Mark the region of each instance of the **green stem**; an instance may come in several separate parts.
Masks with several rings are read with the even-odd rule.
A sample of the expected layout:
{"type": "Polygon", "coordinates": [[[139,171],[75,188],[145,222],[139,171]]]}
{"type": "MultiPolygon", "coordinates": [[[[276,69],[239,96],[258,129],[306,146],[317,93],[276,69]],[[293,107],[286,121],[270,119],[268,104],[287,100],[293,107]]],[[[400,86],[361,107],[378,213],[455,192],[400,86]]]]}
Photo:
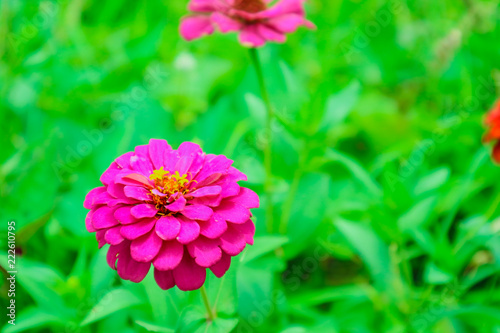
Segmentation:
{"type": "Polygon", "coordinates": [[[266,88],[263,72],[259,57],[256,48],[250,48],[250,56],[256,72],[262,98],[265,104],[267,110],[266,125],[266,138],[264,156],[264,162],[266,177],[264,187],[267,198],[266,213],[266,224],[268,233],[272,233],[274,228],[273,221],[272,185],[272,121],[274,114],[267,89],[266,88]]]}
{"type": "Polygon", "coordinates": [[[282,235],[287,233],[288,222],[290,218],[293,205],[296,196],[303,171],[300,163],[298,167],[295,171],[293,180],[288,193],[288,196],[283,206],[283,211],[282,216],[279,227],[279,231],[282,235]]]}
{"type": "Polygon", "coordinates": [[[206,308],[208,317],[208,320],[212,321],[215,319],[215,315],[211,307],[209,302],[205,285],[203,285],[200,289],[201,294],[203,301],[204,304],[206,308]]]}

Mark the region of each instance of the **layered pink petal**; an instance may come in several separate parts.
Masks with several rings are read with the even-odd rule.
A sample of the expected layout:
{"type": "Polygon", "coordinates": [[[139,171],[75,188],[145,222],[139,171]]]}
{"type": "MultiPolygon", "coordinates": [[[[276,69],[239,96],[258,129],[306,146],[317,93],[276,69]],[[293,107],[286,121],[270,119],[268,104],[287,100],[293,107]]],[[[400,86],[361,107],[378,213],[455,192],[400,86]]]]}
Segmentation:
{"type": "Polygon", "coordinates": [[[250,219],[245,222],[246,223],[240,224],[232,224],[232,228],[241,233],[244,237],[247,244],[252,245],[254,241],[253,240],[255,233],[255,224],[250,219]]]}
{"type": "Polygon", "coordinates": [[[200,227],[198,223],[194,221],[185,219],[181,219],[181,228],[179,234],[177,238],[178,241],[183,244],[187,244],[191,242],[196,239],[199,235],[200,231],[200,227]]]}
{"type": "Polygon", "coordinates": [[[142,281],[147,274],[150,268],[151,264],[150,262],[145,263],[139,262],[130,257],[129,249],[127,248],[119,253],[118,258],[117,266],[117,271],[120,277],[127,280],[138,283],[138,282],[142,281]]]}
{"type": "Polygon", "coordinates": [[[176,217],[172,216],[164,216],[157,220],[155,228],[158,236],[164,240],[172,240],[176,238],[179,234],[181,227],[181,223],[176,217]]]}
{"type": "Polygon", "coordinates": [[[135,155],[137,156],[132,156],[130,160],[131,162],[131,168],[134,170],[139,172],[144,175],[148,175],[152,174],[153,170],[153,166],[149,159],[149,158],[142,157],[135,155]]]}
{"type": "Polygon", "coordinates": [[[222,155],[212,156],[207,156],[205,160],[205,165],[201,171],[195,176],[196,183],[196,187],[199,188],[210,185],[224,175],[233,162],[233,161],[222,155]]]}
{"type": "Polygon", "coordinates": [[[152,230],[156,223],[156,218],[146,218],[148,219],[143,219],[138,222],[131,224],[123,226],[120,230],[122,236],[130,240],[138,238],[148,233],[152,230]]]}
{"type": "Polygon", "coordinates": [[[93,203],[93,202],[100,194],[105,193],[106,193],[106,188],[104,187],[98,187],[93,189],[87,194],[83,204],[84,208],[88,209],[92,209],[93,203]]]}
{"type": "Polygon", "coordinates": [[[260,204],[258,195],[253,191],[247,188],[241,188],[237,196],[233,197],[232,197],[228,200],[234,203],[234,204],[238,204],[244,207],[249,209],[252,208],[258,208],[260,204]]]}
{"type": "Polygon", "coordinates": [[[214,22],[222,33],[224,33],[241,30],[243,26],[243,23],[224,14],[220,12],[214,12],[211,16],[212,21],[214,22]]]}
{"type": "Polygon", "coordinates": [[[206,269],[196,264],[193,259],[189,256],[184,256],[180,264],[173,270],[173,274],[175,281],[175,283],[180,290],[185,291],[195,290],[201,287],[205,281],[206,277],[206,269]]]}
{"type": "Polygon", "coordinates": [[[186,202],[187,202],[184,196],[180,196],[177,200],[170,204],[165,206],[166,209],[173,212],[178,212],[184,210],[184,209],[186,206],[186,202]]]}
{"type": "Polygon", "coordinates": [[[258,30],[258,24],[252,24],[254,25],[249,25],[245,26],[239,36],[239,40],[242,45],[255,48],[260,47],[264,45],[266,41],[263,36],[261,36],[258,30]]]}
{"type": "Polygon", "coordinates": [[[245,237],[241,233],[229,226],[225,233],[220,237],[221,243],[221,247],[223,251],[232,256],[238,255],[245,247],[246,245],[245,237]]]}
{"type": "Polygon", "coordinates": [[[133,216],[132,217],[131,211],[132,207],[130,206],[124,206],[117,209],[116,209],[114,213],[114,217],[122,224],[129,224],[134,223],[138,221],[138,219],[133,216]]]}
{"type": "Polygon", "coordinates": [[[250,213],[248,209],[237,203],[233,201],[225,200],[221,204],[216,210],[217,215],[218,214],[227,221],[235,223],[243,223],[247,221],[250,217],[250,213]]]}
{"type": "Polygon", "coordinates": [[[161,271],[155,268],[154,271],[154,277],[156,282],[161,289],[166,290],[167,290],[175,286],[175,282],[172,271],[161,271]]]}
{"type": "Polygon", "coordinates": [[[116,176],[122,169],[116,162],[112,162],[112,163],[108,169],[101,175],[100,180],[102,183],[106,185],[110,183],[114,180],[116,176]]]}
{"type": "Polygon", "coordinates": [[[210,207],[202,205],[190,205],[185,207],[185,209],[181,212],[185,217],[189,219],[206,221],[207,220],[212,216],[213,212],[213,211],[210,207]]]}
{"type": "Polygon", "coordinates": [[[152,232],[133,240],[130,247],[131,251],[131,255],[134,260],[141,262],[151,262],[156,256],[160,250],[162,244],[162,240],[158,236],[153,230],[152,232]]]}
{"type": "Polygon", "coordinates": [[[285,15],[279,16],[271,19],[267,22],[267,26],[279,32],[286,33],[291,33],[295,31],[299,26],[307,24],[303,16],[298,14],[287,14],[285,15]]]}
{"type": "Polygon", "coordinates": [[[93,212],[92,210],[88,212],[85,219],[85,223],[87,231],[93,233],[91,232],[96,232],[97,229],[94,228],[92,224],[92,218],[93,212]]]}
{"type": "Polygon", "coordinates": [[[220,241],[217,239],[211,239],[203,237],[199,237],[194,241],[188,244],[187,248],[192,258],[194,258],[196,263],[202,267],[209,267],[213,265],[221,259],[222,252],[219,247],[220,241]]]}
{"type": "Polygon", "coordinates": [[[154,217],[157,214],[158,210],[154,205],[150,204],[142,204],[134,206],[133,206],[130,211],[132,216],[133,216],[139,219],[142,218],[154,217]]]}
{"type": "Polygon", "coordinates": [[[193,12],[211,12],[216,10],[222,6],[221,2],[218,0],[191,0],[189,4],[188,5],[188,9],[193,12]]]}
{"type": "Polygon", "coordinates": [[[149,201],[151,198],[150,191],[142,187],[132,186],[125,186],[124,189],[124,193],[127,197],[135,199],[139,201],[149,201]]]}
{"type": "Polygon", "coordinates": [[[204,236],[208,238],[214,239],[220,237],[227,229],[227,225],[226,220],[216,213],[214,213],[212,217],[207,221],[200,223],[200,233],[204,236]]]}
{"type": "Polygon", "coordinates": [[[210,267],[210,269],[214,275],[220,278],[226,273],[230,266],[231,262],[231,256],[223,252],[220,260],[216,263],[210,267]]]}
{"type": "Polygon", "coordinates": [[[265,40],[270,41],[274,41],[280,43],[284,43],[286,39],[286,35],[281,31],[277,31],[272,27],[268,25],[264,24],[260,24],[257,28],[259,35],[262,36],[265,40]]]}
{"type": "Polygon", "coordinates": [[[153,262],[154,267],[160,270],[171,270],[177,267],[181,261],[183,256],[184,250],[184,246],[178,242],[174,240],[175,241],[169,241],[163,242],[161,249],[156,257],[153,262]]]}
{"type": "Polygon", "coordinates": [[[124,239],[120,232],[121,228],[121,226],[117,226],[107,230],[104,235],[104,238],[107,243],[112,245],[116,245],[121,243],[124,239]]]}
{"type": "Polygon", "coordinates": [[[152,188],[152,186],[149,179],[144,175],[136,173],[131,172],[127,172],[124,174],[119,174],[116,179],[116,182],[120,184],[127,185],[138,186],[142,186],[146,188],[152,188]]]}
{"type": "Polygon", "coordinates": [[[151,139],[149,142],[149,156],[153,164],[155,170],[157,170],[164,166],[164,155],[166,151],[171,151],[172,147],[165,140],[151,139]]]}
{"type": "Polygon", "coordinates": [[[198,38],[202,37],[204,35],[209,35],[214,32],[214,28],[212,24],[211,20],[209,16],[201,15],[194,15],[196,16],[191,16],[183,19],[180,26],[180,32],[183,37],[184,38],[189,41],[198,38]]]}
{"type": "Polygon", "coordinates": [[[216,186],[209,186],[203,187],[194,191],[190,193],[190,196],[193,197],[197,198],[207,196],[212,196],[220,194],[222,190],[221,186],[216,186]]]}
{"type": "Polygon", "coordinates": [[[106,206],[104,206],[95,210],[93,214],[92,215],[92,224],[95,229],[100,229],[112,227],[118,224],[119,223],[114,217],[114,212],[115,210],[106,206]]]}
{"type": "Polygon", "coordinates": [[[130,157],[134,155],[134,152],[128,152],[115,159],[115,161],[121,168],[126,169],[124,168],[129,168],[130,164],[130,157]]]}

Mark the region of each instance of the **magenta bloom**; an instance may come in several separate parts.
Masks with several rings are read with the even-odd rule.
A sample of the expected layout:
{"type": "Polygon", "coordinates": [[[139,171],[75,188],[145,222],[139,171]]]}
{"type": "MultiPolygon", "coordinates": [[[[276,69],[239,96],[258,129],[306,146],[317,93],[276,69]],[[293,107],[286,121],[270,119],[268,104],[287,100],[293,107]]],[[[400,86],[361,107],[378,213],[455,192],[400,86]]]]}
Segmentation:
{"type": "Polygon", "coordinates": [[[202,36],[212,34],[216,28],[225,33],[235,31],[240,31],[239,40],[243,45],[251,47],[260,47],[268,41],[283,43],[286,39],[286,34],[296,31],[298,27],[303,26],[314,29],[315,25],[306,19],[303,4],[305,0],[280,0],[271,5],[272,0],[191,0],[187,7],[193,14],[183,19],[180,28],[181,35],[187,40],[192,40],[202,36]]]}
{"type": "Polygon", "coordinates": [[[194,290],[203,286],[207,267],[218,277],[223,276],[229,268],[232,256],[238,255],[248,244],[252,245],[255,229],[249,209],[259,207],[259,197],[251,190],[239,186],[237,181],[246,180],[246,176],[231,165],[232,161],[222,155],[205,154],[198,145],[188,142],[182,143],[176,151],[164,140],[151,139],[150,144],[136,147],[134,152],[129,152],[117,158],[103,174],[100,179],[104,186],[93,189],[86,196],[84,207],[90,210],[85,221],[88,232],[95,232],[100,249],[105,244],[111,244],[106,258],[111,268],[116,270],[121,278],[139,283],[147,274],[152,263],[156,282],[165,290],[177,285],[180,290],[194,290]]]}

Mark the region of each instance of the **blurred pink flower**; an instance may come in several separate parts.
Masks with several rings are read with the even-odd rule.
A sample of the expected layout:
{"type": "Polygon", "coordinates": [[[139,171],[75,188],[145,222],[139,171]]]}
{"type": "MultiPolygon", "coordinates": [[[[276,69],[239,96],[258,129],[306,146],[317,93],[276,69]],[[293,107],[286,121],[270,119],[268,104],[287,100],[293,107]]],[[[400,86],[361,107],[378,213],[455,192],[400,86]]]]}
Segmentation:
{"type": "Polygon", "coordinates": [[[181,35],[187,40],[191,40],[213,33],[216,27],[223,33],[239,31],[239,40],[243,45],[251,47],[261,47],[268,41],[283,43],[286,39],[286,34],[294,32],[301,26],[305,26],[309,28],[315,28],[314,24],[305,18],[304,4],[305,0],[281,0],[277,1],[267,0],[191,0],[188,6],[188,10],[194,13],[183,19],[180,28],[181,35]]]}
{"type": "Polygon", "coordinates": [[[485,123],[489,128],[487,133],[483,140],[485,142],[489,142],[493,141],[495,142],[492,153],[492,157],[496,163],[500,163],[500,100],[498,100],[495,105],[488,114],[486,118],[485,123]]]}
{"type": "Polygon", "coordinates": [[[151,139],[150,144],[136,147],[134,152],[129,152],[117,158],[103,174],[100,179],[104,186],[93,189],[86,196],[84,207],[89,210],[86,220],[87,231],[96,233],[99,248],[106,244],[110,244],[107,256],[108,263],[123,279],[139,282],[146,276],[152,263],[154,267],[154,276],[158,285],[165,290],[177,285],[180,290],[194,290],[203,286],[207,267],[218,277],[223,276],[230,266],[231,257],[239,254],[247,244],[252,244],[255,230],[249,209],[259,207],[259,198],[253,191],[239,186],[237,181],[246,180],[246,176],[231,165],[232,161],[222,155],[205,154],[198,145],[188,142],[182,143],[176,151],[164,140],[151,139]]]}

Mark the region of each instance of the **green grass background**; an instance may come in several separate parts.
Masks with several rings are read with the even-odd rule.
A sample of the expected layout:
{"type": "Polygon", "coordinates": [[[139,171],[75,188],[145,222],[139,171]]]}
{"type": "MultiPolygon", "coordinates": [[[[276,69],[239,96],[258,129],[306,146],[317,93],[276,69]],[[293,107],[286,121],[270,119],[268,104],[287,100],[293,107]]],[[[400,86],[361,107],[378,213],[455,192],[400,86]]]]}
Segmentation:
{"type": "MultiPolygon", "coordinates": [[[[255,244],[239,256],[224,279],[208,278],[207,287],[219,319],[206,323],[199,292],[161,291],[150,275],[140,285],[120,280],[105,262],[105,249],[98,251],[95,237],[85,231],[83,200],[89,190],[99,185],[99,176],[116,157],[153,138],[164,138],[175,147],[185,140],[200,143],[206,152],[227,155],[248,177],[247,186],[258,192],[265,207],[263,157],[265,112],[247,50],[238,44],[235,35],[217,35],[189,43],[179,38],[178,25],[187,1],[54,0],[50,1],[0,0],[0,179],[1,261],[3,275],[7,259],[7,221],[16,220],[17,254],[16,326],[6,324],[1,332],[336,332],[340,333],[397,332],[500,332],[500,209],[500,170],[489,158],[489,148],[482,145],[484,115],[500,93],[500,13],[498,0],[430,1],[312,0],[307,4],[308,17],[317,25],[317,31],[299,30],[283,45],[270,44],[259,51],[277,118],[273,124],[273,183],[274,231],[266,231],[263,208],[254,210],[257,228],[255,244]]],[[[6,278],[1,279],[2,318],[8,301],[6,278]]]]}

